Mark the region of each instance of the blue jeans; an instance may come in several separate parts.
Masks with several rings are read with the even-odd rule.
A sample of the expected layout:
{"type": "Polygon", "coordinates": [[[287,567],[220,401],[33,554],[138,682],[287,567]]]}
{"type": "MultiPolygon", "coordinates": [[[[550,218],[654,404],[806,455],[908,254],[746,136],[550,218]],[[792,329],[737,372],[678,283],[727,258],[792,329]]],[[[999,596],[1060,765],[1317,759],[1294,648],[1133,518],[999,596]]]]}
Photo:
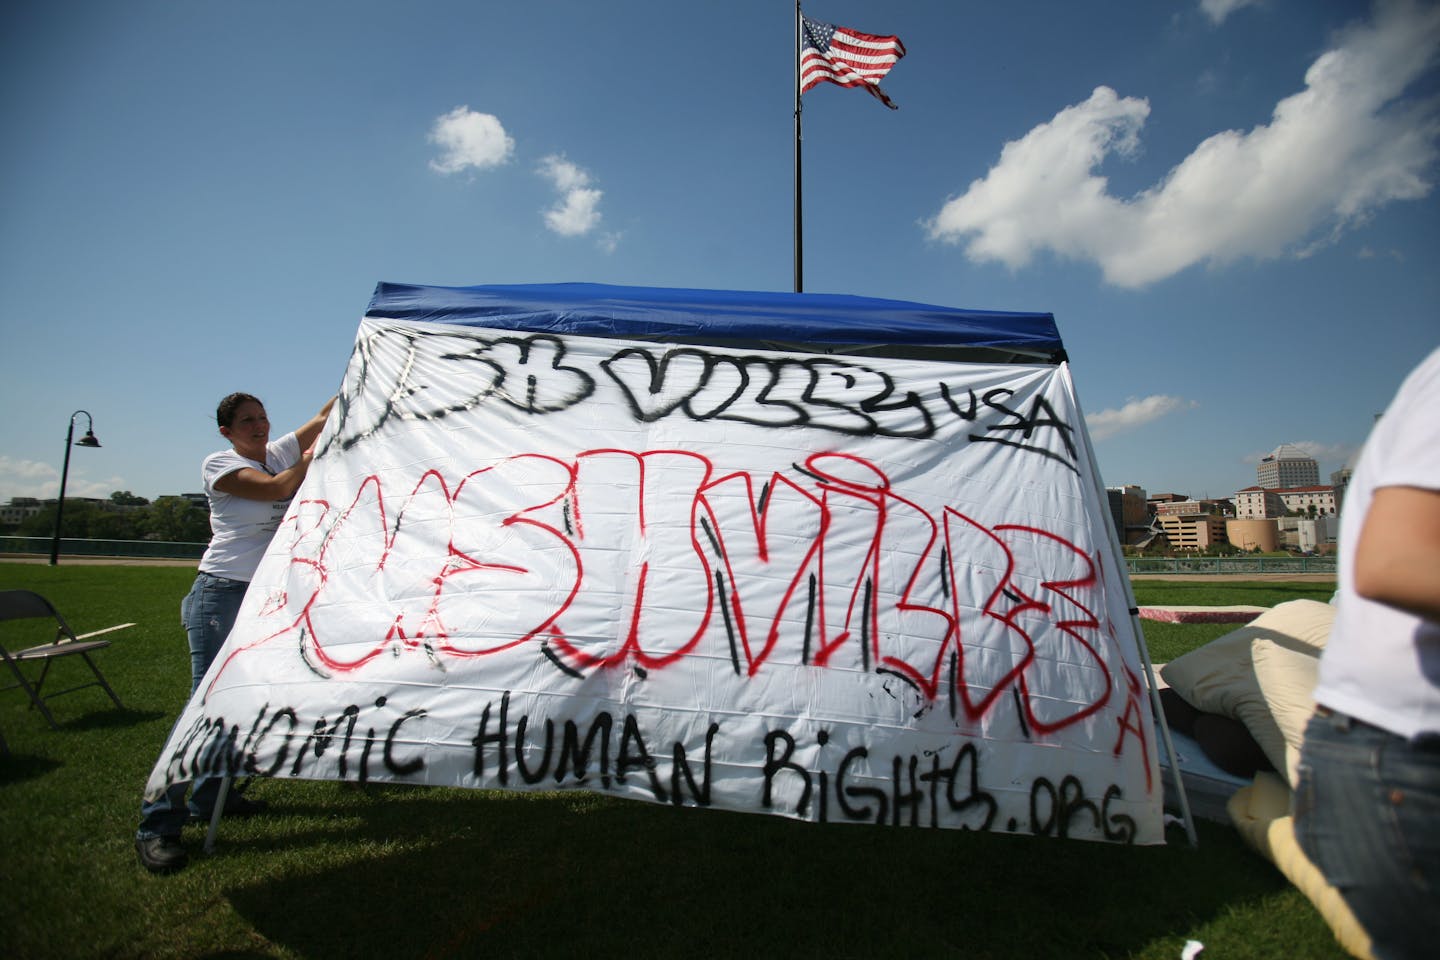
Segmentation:
{"type": "MultiPolygon", "coordinates": [[[[235,623],[248,583],[214,576],[201,571],[181,605],[181,621],[187,633],[190,652],[192,676],[191,695],[195,692],[235,623]]],[[[165,795],[154,801],[143,803],[137,837],[143,839],[158,836],[178,836],[190,813],[209,820],[221,783],[221,778],[207,777],[196,781],[187,807],[184,797],[189,784],[183,782],[173,785],[165,795]]]]}
{"type": "Polygon", "coordinates": [[[1307,725],[1294,804],[1296,838],[1302,849],[1342,896],[1371,938],[1373,954],[1381,959],[1432,957],[1440,938],[1440,736],[1432,734],[1414,741],[1321,707],[1307,725]]]}

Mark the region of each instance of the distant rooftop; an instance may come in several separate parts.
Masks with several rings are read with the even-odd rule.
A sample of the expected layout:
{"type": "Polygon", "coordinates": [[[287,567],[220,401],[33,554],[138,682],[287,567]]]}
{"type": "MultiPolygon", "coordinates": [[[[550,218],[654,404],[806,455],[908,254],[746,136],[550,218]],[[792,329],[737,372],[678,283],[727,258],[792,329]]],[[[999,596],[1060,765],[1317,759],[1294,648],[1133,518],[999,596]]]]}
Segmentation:
{"type": "Polygon", "coordinates": [[[1260,462],[1287,460],[1313,460],[1314,458],[1298,447],[1287,443],[1279,446],[1260,462]]]}

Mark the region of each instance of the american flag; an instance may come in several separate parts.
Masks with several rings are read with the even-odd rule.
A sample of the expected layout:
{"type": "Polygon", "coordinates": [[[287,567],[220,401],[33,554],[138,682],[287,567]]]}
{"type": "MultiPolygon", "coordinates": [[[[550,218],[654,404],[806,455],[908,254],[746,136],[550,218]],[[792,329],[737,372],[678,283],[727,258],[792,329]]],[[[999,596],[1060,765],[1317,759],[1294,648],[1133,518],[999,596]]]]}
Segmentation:
{"type": "Polygon", "coordinates": [[[802,93],[823,81],[846,87],[861,86],[893,110],[897,107],[879,87],[879,82],[905,53],[905,49],[898,37],[872,35],[802,17],[802,33],[800,63],[800,88],[802,93]]]}

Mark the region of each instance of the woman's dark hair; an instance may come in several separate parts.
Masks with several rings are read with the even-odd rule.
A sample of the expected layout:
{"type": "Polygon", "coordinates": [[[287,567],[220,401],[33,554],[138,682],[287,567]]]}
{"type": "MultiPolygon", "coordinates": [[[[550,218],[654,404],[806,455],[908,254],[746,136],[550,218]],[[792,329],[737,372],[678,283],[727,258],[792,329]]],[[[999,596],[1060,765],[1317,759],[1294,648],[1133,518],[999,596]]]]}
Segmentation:
{"type": "Polygon", "coordinates": [[[227,428],[233,424],[238,407],[245,402],[254,402],[263,406],[258,398],[248,393],[237,392],[229,395],[222,399],[217,408],[216,418],[218,427],[227,428]]]}

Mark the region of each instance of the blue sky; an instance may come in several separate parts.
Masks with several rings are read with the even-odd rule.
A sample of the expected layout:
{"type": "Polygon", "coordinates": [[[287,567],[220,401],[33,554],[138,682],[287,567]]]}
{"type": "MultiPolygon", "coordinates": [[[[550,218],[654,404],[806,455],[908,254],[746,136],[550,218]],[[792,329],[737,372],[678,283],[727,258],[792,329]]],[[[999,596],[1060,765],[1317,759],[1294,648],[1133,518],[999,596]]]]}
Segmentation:
{"type": "MultiPolygon", "coordinates": [[[[215,402],[233,389],[261,395],[277,427],[298,426],[338,385],[361,316],[377,281],[453,285],[571,281],[781,291],[792,289],[793,10],[788,0],[475,3],[471,0],[256,2],[12,0],[0,7],[0,336],[5,358],[0,394],[0,496],[55,496],[70,413],[88,410],[104,447],[72,454],[69,494],[103,496],[123,488],[147,497],[198,490],[200,459],[223,444],[212,421],[215,402]]],[[[898,111],[860,92],[823,84],[804,95],[805,289],[975,308],[1053,312],[1066,342],[1106,482],[1216,497],[1254,483],[1254,460],[1285,441],[1313,449],[1325,476],[1351,456],[1407,371],[1440,342],[1440,110],[1440,5],[1317,0],[1115,0],[1105,3],[810,0],[807,16],[902,39],[909,51],[883,84],[898,111]]]]}

